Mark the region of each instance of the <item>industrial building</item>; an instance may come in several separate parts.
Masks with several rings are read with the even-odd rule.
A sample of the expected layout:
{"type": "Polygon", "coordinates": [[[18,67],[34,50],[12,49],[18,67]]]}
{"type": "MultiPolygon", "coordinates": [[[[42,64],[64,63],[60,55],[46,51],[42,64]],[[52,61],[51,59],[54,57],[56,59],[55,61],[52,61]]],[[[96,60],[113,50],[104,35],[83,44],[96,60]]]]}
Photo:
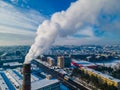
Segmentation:
{"type": "Polygon", "coordinates": [[[4,54],[0,55],[0,61],[1,63],[14,62],[23,62],[24,60],[24,56],[17,56],[13,54],[9,53],[5,53],[7,52],[3,53],[4,54]]]}
{"type": "Polygon", "coordinates": [[[83,61],[83,60],[78,61],[74,59],[73,59],[71,63],[72,66],[79,67],[81,68],[82,67],[95,68],[98,66],[93,63],[87,61],[83,61]]]}
{"type": "Polygon", "coordinates": [[[60,85],[58,80],[56,79],[49,79],[51,80],[47,79],[42,79],[44,80],[40,80],[36,82],[32,83],[32,85],[31,90],[60,90],[60,85]]]}
{"type": "Polygon", "coordinates": [[[4,54],[0,55],[0,68],[4,68],[4,69],[8,68],[12,68],[21,67],[24,60],[24,57],[22,56],[16,56],[16,55],[12,53],[13,54],[9,53],[2,53],[4,54]]]}
{"type": "MultiPolygon", "coordinates": [[[[27,86],[27,88],[28,88],[29,85],[30,89],[31,90],[48,90],[46,89],[53,90],[59,90],[60,88],[60,84],[59,80],[55,79],[54,80],[51,76],[39,71],[38,71],[40,75],[45,77],[41,77],[35,74],[36,73],[31,73],[24,71],[26,72],[25,75],[28,76],[26,78],[23,76],[24,74],[21,74],[24,72],[21,72],[21,68],[17,68],[15,69],[10,69],[2,70],[1,68],[0,73],[0,90],[22,90],[20,89],[25,90],[23,87],[27,86]],[[29,80],[32,82],[28,83],[28,79],[29,78],[30,78],[29,80]],[[32,78],[28,77],[29,75],[30,74],[31,74],[30,76],[32,76],[30,77],[32,78]],[[27,75],[26,73],[28,73],[27,75]]],[[[26,89],[27,90],[29,89],[26,89]]]]}
{"type": "Polygon", "coordinates": [[[92,75],[98,77],[100,81],[101,80],[103,83],[107,83],[108,85],[112,85],[118,88],[118,90],[120,90],[120,80],[112,77],[112,76],[107,75],[100,72],[94,70],[86,67],[84,67],[80,68],[80,69],[91,76],[92,75]]]}

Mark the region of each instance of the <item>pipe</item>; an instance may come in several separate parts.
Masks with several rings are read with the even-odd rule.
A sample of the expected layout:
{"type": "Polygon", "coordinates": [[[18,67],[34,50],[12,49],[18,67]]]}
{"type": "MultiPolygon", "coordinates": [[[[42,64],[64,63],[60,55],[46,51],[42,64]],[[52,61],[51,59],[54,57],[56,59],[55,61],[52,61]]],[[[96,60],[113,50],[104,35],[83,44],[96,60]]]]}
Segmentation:
{"type": "Polygon", "coordinates": [[[23,64],[23,79],[22,90],[31,90],[31,64],[23,64]]]}

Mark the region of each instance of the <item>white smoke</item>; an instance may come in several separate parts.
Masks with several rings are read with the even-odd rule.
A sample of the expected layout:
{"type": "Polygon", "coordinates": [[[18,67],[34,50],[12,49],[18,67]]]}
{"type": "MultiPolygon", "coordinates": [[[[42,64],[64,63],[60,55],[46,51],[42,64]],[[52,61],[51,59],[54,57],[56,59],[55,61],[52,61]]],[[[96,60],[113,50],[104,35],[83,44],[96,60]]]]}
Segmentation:
{"type": "Polygon", "coordinates": [[[74,3],[72,3],[70,7],[65,11],[58,12],[52,15],[52,16],[50,20],[45,20],[39,27],[37,31],[37,35],[35,39],[35,43],[32,45],[30,50],[26,57],[25,62],[25,63],[29,63],[31,60],[35,58],[41,54],[54,43],[57,37],[65,37],[69,35],[71,35],[80,30],[82,30],[87,27],[90,27],[95,26],[99,30],[113,31],[114,30],[119,31],[120,27],[120,18],[117,18],[120,17],[120,0],[79,0],[74,3]],[[116,17],[114,17],[115,15],[116,17]]]}

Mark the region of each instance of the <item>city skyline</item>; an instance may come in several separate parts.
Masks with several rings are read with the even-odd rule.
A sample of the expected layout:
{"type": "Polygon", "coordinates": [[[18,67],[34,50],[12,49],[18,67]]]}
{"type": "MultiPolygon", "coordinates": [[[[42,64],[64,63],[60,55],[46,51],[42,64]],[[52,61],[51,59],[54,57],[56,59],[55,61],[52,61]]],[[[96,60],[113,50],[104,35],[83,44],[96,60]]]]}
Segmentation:
{"type": "MultiPolygon", "coordinates": [[[[5,1],[0,1],[0,13],[1,11],[0,18],[0,46],[9,45],[31,45],[34,41],[38,27],[44,20],[50,20],[50,19],[54,13],[58,12],[65,11],[69,8],[72,2],[76,2],[76,0],[63,0],[57,1],[39,0],[35,0],[37,1],[31,0],[3,0],[5,1]]],[[[80,11],[80,12],[84,13],[89,14],[89,13],[96,17],[91,20],[98,19],[92,22],[94,24],[89,23],[85,23],[81,31],[81,26],[78,31],[72,35],[69,35],[65,37],[57,37],[57,38],[54,44],[61,45],[70,45],[93,44],[119,44],[120,38],[119,33],[120,35],[120,26],[119,28],[120,20],[120,10],[119,12],[120,6],[118,5],[120,1],[118,0],[112,1],[114,0],[110,0],[108,4],[108,0],[106,0],[107,6],[109,6],[106,8],[103,4],[103,7],[101,3],[99,0],[96,3],[100,8],[97,8],[96,9],[92,11],[91,10],[92,8],[88,9],[90,10],[87,10],[92,12],[87,13],[87,11],[80,11]],[[103,10],[101,8],[106,9],[108,9],[109,10],[104,10],[107,12],[102,12],[101,10],[103,10]],[[101,11],[101,12],[97,13],[96,15],[97,11],[101,11]]],[[[85,3],[88,2],[88,7],[89,5],[89,0],[85,0],[85,3]]],[[[85,22],[86,21],[86,19],[89,17],[85,17],[85,22]]],[[[105,0],[101,0],[104,2],[105,0]]],[[[93,5],[95,4],[94,2],[93,5]]],[[[80,23],[82,22],[81,20],[80,23]]]]}

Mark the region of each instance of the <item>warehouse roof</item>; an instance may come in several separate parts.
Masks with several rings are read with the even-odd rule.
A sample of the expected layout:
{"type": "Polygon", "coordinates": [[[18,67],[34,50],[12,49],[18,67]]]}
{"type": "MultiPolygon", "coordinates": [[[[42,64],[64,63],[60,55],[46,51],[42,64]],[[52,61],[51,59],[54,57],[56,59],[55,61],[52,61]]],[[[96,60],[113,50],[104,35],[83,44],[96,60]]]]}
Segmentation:
{"type": "Polygon", "coordinates": [[[31,83],[31,90],[35,90],[40,89],[46,86],[48,86],[52,84],[59,83],[59,80],[55,79],[49,79],[51,80],[47,79],[44,79],[34,82],[31,83]]]}

